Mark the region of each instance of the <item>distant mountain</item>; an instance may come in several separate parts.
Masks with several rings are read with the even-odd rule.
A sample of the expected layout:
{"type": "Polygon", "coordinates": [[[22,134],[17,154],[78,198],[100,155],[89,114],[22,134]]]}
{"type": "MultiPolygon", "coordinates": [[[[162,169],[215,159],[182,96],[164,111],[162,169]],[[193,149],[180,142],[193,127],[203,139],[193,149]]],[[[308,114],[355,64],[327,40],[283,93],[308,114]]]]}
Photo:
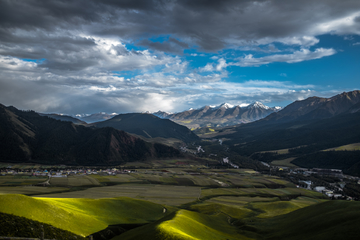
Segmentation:
{"type": "Polygon", "coordinates": [[[76,118],[70,116],[57,114],[51,114],[37,113],[41,116],[44,116],[52,118],[58,120],[71,122],[75,124],[81,124],[85,125],[87,123],[76,118]]]}
{"type": "Polygon", "coordinates": [[[154,158],[175,157],[181,157],[180,152],[174,148],[159,144],[152,144],[113,128],[90,128],[68,122],[56,120],[52,118],[41,116],[33,111],[21,111],[13,107],[6,107],[0,104],[0,160],[6,162],[34,162],[44,164],[98,165],[115,165],[130,161],[136,161],[154,158]]]}
{"type": "Polygon", "coordinates": [[[178,113],[170,114],[164,114],[161,112],[153,113],[158,116],[169,119],[175,122],[186,126],[190,128],[194,128],[207,126],[218,127],[234,125],[242,123],[246,123],[258,120],[263,118],[274,112],[278,111],[282,108],[278,107],[272,108],[266,106],[259,102],[255,102],[247,106],[243,107],[239,105],[235,106],[228,103],[224,103],[218,106],[205,106],[201,108],[197,109],[192,109],[178,113]]]}
{"type": "Polygon", "coordinates": [[[111,127],[131,133],[139,135],[148,138],[154,138],[158,137],[167,138],[175,138],[181,140],[185,142],[190,142],[199,140],[199,138],[187,128],[167,119],[162,119],[151,114],[141,113],[131,113],[129,114],[121,114],[116,116],[111,119],[101,122],[95,123],[92,125],[98,128],[107,127],[111,127]]]}
{"type": "Polygon", "coordinates": [[[97,113],[86,116],[80,117],[79,119],[87,123],[91,123],[103,121],[110,119],[117,115],[116,113],[108,114],[104,112],[99,112],[101,113],[97,113]]]}

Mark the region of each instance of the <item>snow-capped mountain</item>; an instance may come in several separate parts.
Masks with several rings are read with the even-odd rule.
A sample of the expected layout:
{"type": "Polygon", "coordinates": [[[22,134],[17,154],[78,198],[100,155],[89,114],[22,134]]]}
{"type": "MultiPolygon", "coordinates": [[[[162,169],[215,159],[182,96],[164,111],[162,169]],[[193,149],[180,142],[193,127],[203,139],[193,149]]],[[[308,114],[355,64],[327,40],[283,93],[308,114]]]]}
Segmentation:
{"type": "Polygon", "coordinates": [[[172,114],[167,112],[161,111],[159,109],[159,111],[152,113],[154,115],[160,118],[166,118],[170,115],[172,114]]]}
{"type": "Polygon", "coordinates": [[[223,103],[219,105],[215,106],[209,105],[196,109],[192,109],[178,113],[170,114],[163,112],[159,111],[153,114],[159,117],[169,119],[186,126],[190,128],[194,128],[206,126],[216,126],[216,127],[233,125],[255,121],[265,117],[272,113],[280,110],[282,108],[278,107],[271,108],[265,105],[260,102],[255,102],[250,104],[244,104],[235,105],[227,103],[223,103]]]}

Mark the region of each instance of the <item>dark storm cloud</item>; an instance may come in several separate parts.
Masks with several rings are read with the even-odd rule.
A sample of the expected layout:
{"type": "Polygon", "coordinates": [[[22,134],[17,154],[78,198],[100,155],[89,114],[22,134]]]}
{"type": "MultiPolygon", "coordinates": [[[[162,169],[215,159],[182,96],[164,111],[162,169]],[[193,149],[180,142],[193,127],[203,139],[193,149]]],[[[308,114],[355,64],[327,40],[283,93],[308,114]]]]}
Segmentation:
{"type": "MultiPolygon", "coordinates": [[[[93,0],[73,1],[58,1],[54,0],[42,1],[37,0],[19,1],[1,0],[0,5],[0,28],[10,30],[19,29],[27,30],[42,29],[51,32],[66,30],[78,30],[89,33],[111,35],[134,40],[141,36],[165,35],[174,34],[182,44],[176,44],[183,48],[196,45],[202,49],[209,51],[215,51],[232,44],[236,45],[261,42],[268,38],[275,38],[298,37],[314,34],[308,31],[314,25],[339,17],[343,17],[359,8],[360,2],[348,0],[340,1],[335,0],[321,1],[306,0],[302,1],[217,1],[213,0],[165,1],[130,0],[122,1],[97,1],[93,0]]],[[[151,46],[155,49],[170,49],[171,42],[161,45],[143,40],[141,44],[151,46]]]]}
{"type": "Polygon", "coordinates": [[[160,51],[165,52],[181,54],[183,53],[183,49],[189,48],[189,45],[183,42],[181,42],[176,39],[170,37],[168,41],[160,42],[154,42],[147,39],[143,39],[143,40],[137,43],[137,45],[143,46],[151,49],[160,51]]]}

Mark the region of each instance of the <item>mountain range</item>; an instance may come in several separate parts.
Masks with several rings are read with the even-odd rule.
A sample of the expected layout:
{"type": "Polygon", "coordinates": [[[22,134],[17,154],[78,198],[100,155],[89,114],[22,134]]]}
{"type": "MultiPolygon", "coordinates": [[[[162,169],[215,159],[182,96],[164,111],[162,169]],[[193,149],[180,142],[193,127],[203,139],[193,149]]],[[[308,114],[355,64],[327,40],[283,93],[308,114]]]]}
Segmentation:
{"type": "MultiPolygon", "coordinates": [[[[344,152],[335,154],[323,152],[327,149],[355,143],[360,143],[360,91],[355,91],[347,92],[328,98],[311,97],[304,100],[294,102],[278,112],[273,113],[262,119],[251,123],[217,129],[214,133],[206,135],[208,137],[225,139],[223,143],[230,147],[230,150],[241,156],[250,156],[254,159],[265,161],[269,161],[290,158],[294,158],[294,162],[299,162],[298,166],[326,168],[328,162],[333,161],[332,158],[342,159],[337,161],[338,165],[332,164],[346,173],[360,176],[360,159],[354,162],[354,157],[344,152]],[[285,149],[289,153],[279,155],[275,151],[285,149]],[[316,157],[311,157],[311,154],[317,154],[316,157]],[[265,154],[266,151],[272,151],[272,153],[265,154]],[[306,160],[311,159],[311,163],[306,160]],[[328,161],[324,160],[326,157],[328,161]]],[[[355,155],[360,153],[354,152],[355,155]]]]}
{"type": "Polygon", "coordinates": [[[236,105],[232,105],[228,103],[224,103],[218,106],[210,106],[208,105],[198,109],[192,109],[185,111],[177,113],[172,114],[160,111],[153,113],[155,115],[161,118],[169,119],[179,124],[186,126],[191,129],[202,127],[221,127],[234,125],[243,123],[247,123],[255,121],[263,118],[269,115],[274,112],[278,112],[282,107],[273,107],[273,108],[266,106],[260,102],[255,102],[251,104],[246,106],[236,105]]]}
{"type": "Polygon", "coordinates": [[[171,157],[183,157],[178,150],[158,143],[150,143],[129,134],[123,131],[108,127],[100,128],[93,128],[75,124],[67,121],[61,121],[45,116],[41,116],[33,111],[21,111],[13,107],[6,107],[0,104],[0,160],[8,162],[24,162],[48,164],[89,165],[115,165],[130,161],[140,161],[148,159],[155,159],[171,157]]]}

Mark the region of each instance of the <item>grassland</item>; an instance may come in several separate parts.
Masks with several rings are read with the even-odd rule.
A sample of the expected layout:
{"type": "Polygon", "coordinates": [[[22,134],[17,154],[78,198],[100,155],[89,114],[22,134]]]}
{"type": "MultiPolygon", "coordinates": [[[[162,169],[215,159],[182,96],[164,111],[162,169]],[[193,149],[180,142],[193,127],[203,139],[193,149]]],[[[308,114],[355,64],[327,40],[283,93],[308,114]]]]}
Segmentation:
{"type": "Polygon", "coordinates": [[[340,146],[339,147],[331,148],[324,150],[325,151],[356,151],[360,150],[360,143],[355,143],[351,144],[340,146]]]}
{"type": "Polygon", "coordinates": [[[231,240],[240,239],[250,239],[237,233],[237,228],[229,224],[227,215],[212,216],[185,210],[180,210],[175,213],[167,217],[156,223],[153,223],[137,229],[131,230],[117,237],[113,238],[113,240],[124,239],[176,239],[206,239],[210,240],[225,239],[231,240]]]}
{"type": "Polygon", "coordinates": [[[42,176],[39,177],[35,176],[10,175],[6,175],[4,176],[0,176],[0,186],[20,186],[33,185],[44,182],[48,179],[48,177],[42,176]]]}
{"type": "MultiPolygon", "coordinates": [[[[60,229],[66,230],[82,236],[86,236],[92,233],[105,229],[108,225],[117,224],[144,223],[151,222],[160,219],[165,215],[163,212],[164,206],[145,201],[128,198],[98,199],[100,200],[88,199],[52,198],[34,198],[21,195],[0,195],[0,212],[16,215],[52,225],[60,229]]],[[[170,210],[165,214],[170,214],[170,210]]]]}
{"type": "Polygon", "coordinates": [[[328,201],[326,202],[299,209],[290,213],[267,219],[258,219],[254,218],[241,220],[235,224],[243,229],[242,234],[253,237],[257,239],[300,240],[304,239],[311,240],[347,239],[348,240],[352,240],[359,239],[359,228],[360,220],[359,216],[360,206],[360,202],[338,201],[328,201]]]}
{"type": "MultiPolygon", "coordinates": [[[[135,172],[113,176],[103,175],[77,175],[66,178],[51,179],[50,184],[65,187],[43,187],[44,192],[32,197],[21,195],[0,195],[0,212],[9,213],[52,225],[79,235],[85,236],[104,229],[109,225],[118,224],[147,224],[124,233],[113,239],[282,239],[271,236],[278,236],[271,228],[271,222],[267,221],[274,219],[280,224],[286,224],[286,216],[297,216],[297,212],[315,206],[323,206],[324,202],[330,202],[321,194],[313,191],[297,188],[292,184],[278,177],[261,175],[250,169],[201,169],[194,168],[185,168],[139,169],[135,172]],[[65,191],[51,193],[52,188],[65,191]]],[[[12,189],[39,188],[31,186],[19,186],[12,189]]],[[[307,216],[312,219],[312,213],[308,210],[307,216]]]]}
{"type": "Polygon", "coordinates": [[[54,186],[70,186],[74,187],[87,186],[99,186],[101,185],[99,181],[95,178],[90,176],[84,175],[75,175],[77,176],[59,177],[52,177],[50,180],[50,184],[54,186]]]}
{"type": "Polygon", "coordinates": [[[57,198],[79,198],[100,199],[104,198],[125,197],[129,197],[134,199],[138,199],[145,200],[155,203],[177,206],[191,202],[196,201],[201,193],[201,187],[179,186],[158,185],[150,184],[121,184],[123,185],[109,186],[103,187],[89,188],[85,190],[41,195],[37,195],[38,197],[57,198]]]}
{"type": "Polygon", "coordinates": [[[43,232],[46,239],[86,239],[84,238],[67,231],[53,227],[53,226],[36,221],[21,217],[10,214],[0,213],[0,236],[16,237],[33,238],[39,238],[43,232]]]}
{"type": "Polygon", "coordinates": [[[266,153],[267,152],[279,154],[281,155],[282,154],[288,154],[289,153],[289,149],[277,149],[279,150],[266,151],[262,151],[259,153],[266,153]]]}

